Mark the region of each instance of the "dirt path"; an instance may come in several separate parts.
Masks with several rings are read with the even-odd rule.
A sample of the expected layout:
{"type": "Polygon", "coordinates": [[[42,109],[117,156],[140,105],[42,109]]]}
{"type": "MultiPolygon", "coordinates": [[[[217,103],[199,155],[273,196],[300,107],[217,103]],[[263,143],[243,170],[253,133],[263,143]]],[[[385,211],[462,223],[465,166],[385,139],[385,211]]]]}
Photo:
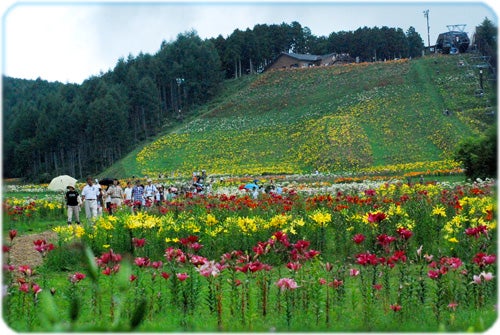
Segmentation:
{"type": "Polygon", "coordinates": [[[33,242],[40,239],[47,241],[47,243],[55,243],[57,240],[57,233],[53,231],[47,231],[41,233],[28,235],[18,236],[14,238],[9,257],[10,257],[10,264],[15,266],[24,265],[28,265],[32,268],[41,265],[43,261],[41,256],[39,252],[35,250],[35,246],[33,242]]]}

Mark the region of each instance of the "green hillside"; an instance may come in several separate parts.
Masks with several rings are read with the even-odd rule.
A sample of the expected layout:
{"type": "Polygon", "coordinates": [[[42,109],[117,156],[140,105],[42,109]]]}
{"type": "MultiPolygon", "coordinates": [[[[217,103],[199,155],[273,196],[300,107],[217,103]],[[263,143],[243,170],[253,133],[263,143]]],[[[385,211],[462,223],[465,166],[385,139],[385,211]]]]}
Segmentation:
{"type": "Polygon", "coordinates": [[[434,165],[449,167],[451,155],[460,139],[483,132],[494,120],[489,108],[496,100],[495,92],[489,80],[484,80],[485,96],[477,97],[475,93],[479,87],[479,74],[471,54],[455,55],[434,55],[417,59],[276,71],[227,82],[225,89],[215,100],[193,112],[197,117],[133,152],[110,168],[103,174],[125,177],[133,175],[189,175],[204,168],[212,174],[258,175],[266,173],[309,173],[315,170],[323,172],[350,172],[406,164],[423,167],[434,165]]]}

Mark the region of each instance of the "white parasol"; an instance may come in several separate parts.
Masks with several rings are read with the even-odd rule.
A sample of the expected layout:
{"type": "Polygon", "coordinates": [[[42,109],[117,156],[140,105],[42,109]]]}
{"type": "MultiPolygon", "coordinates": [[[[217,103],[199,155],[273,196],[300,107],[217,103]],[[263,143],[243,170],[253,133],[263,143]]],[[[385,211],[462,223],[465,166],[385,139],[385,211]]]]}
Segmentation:
{"type": "Polygon", "coordinates": [[[68,186],[73,186],[74,188],[77,181],[78,180],[68,175],[61,175],[52,179],[52,180],[48,186],[49,191],[50,190],[57,191],[62,191],[66,190],[68,186]]]}

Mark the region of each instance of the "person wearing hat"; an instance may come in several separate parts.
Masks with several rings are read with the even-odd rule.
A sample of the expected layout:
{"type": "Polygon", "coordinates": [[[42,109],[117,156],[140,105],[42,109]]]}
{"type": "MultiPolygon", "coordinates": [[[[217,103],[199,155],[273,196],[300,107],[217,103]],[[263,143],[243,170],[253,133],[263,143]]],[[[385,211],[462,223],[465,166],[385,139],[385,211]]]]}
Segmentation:
{"type": "Polygon", "coordinates": [[[111,216],[112,214],[113,209],[117,209],[121,207],[123,196],[123,190],[119,183],[119,180],[115,178],[114,180],[113,178],[113,184],[109,186],[107,190],[107,194],[110,199],[110,206],[108,207],[108,211],[111,216]]]}
{"type": "Polygon", "coordinates": [[[72,224],[73,217],[78,225],[79,224],[80,224],[79,214],[80,210],[80,196],[73,185],[68,185],[70,186],[67,186],[68,191],[66,192],[65,196],[67,207],[67,213],[68,217],[67,221],[68,225],[72,224]]]}
{"type": "Polygon", "coordinates": [[[149,204],[150,206],[155,200],[156,195],[158,191],[155,185],[153,184],[152,183],[152,179],[150,178],[147,179],[147,184],[144,189],[144,196],[147,202],[148,200],[149,204]]]}

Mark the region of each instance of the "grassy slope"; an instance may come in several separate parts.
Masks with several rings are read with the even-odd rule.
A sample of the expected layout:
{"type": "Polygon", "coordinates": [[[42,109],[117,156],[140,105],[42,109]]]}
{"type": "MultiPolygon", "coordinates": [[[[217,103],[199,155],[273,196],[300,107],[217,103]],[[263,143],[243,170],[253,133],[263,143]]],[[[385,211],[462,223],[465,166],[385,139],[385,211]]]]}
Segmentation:
{"type": "Polygon", "coordinates": [[[194,112],[197,117],[171,131],[150,144],[136,150],[103,174],[121,177],[177,173],[186,175],[204,169],[214,174],[304,173],[318,169],[322,171],[354,171],[360,168],[415,162],[435,161],[449,158],[459,140],[481,131],[490,121],[484,114],[486,100],[474,97],[477,79],[470,67],[457,67],[457,61],[467,56],[433,56],[416,60],[279,71],[227,82],[224,92],[211,102],[194,112]],[[442,115],[445,108],[453,112],[451,116],[442,115]]]}

